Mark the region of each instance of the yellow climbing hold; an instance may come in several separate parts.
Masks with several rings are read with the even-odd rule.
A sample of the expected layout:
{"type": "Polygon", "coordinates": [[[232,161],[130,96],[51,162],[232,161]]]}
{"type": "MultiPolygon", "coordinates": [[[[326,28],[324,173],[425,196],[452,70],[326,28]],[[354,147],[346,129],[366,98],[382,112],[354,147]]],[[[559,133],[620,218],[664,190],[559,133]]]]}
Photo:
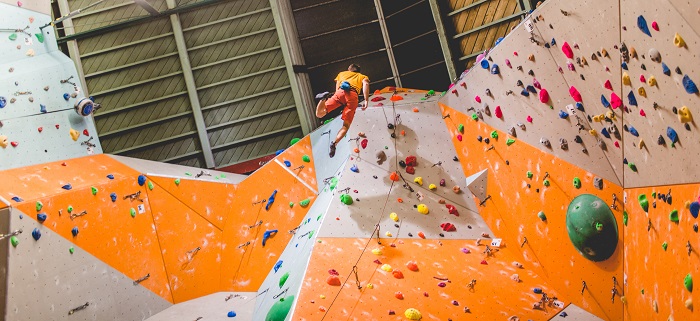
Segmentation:
{"type": "Polygon", "coordinates": [[[650,76],[647,80],[648,85],[653,87],[657,85],[657,81],[655,77],[654,76],[650,76]]]}
{"type": "Polygon", "coordinates": [[[390,212],[390,217],[394,222],[398,222],[399,218],[397,214],[392,212],[391,214],[390,212]]]}
{"type": "Polygon", "coordinates": [[[592,136],[597,137],[597,131],[595,129],[591,129],[590,131],[589,129],[589,132],[592,136]]]}
{"type": "Polygon", "coordinates": [[[391,232],[387,231],[386,233],[385,231],[385,235],[388,237],[392,237],[393,236],[391,232]]]}
{"type": "Polygon", "coordinates": [[[681,122],[682,123],[688,123],[693,121],[692,115],[688,107],[686,106],[682,106],[678,111],[678,115],[681,122]]]}
{"type": "Polygon", "coordinates": [[[640,139],[640,141],[638,145],[639,149],[644,149],[642,148],[646,147],[646,144],[643,139],[640,139]]]}
{"type": "Polygon", "coordinates": [[[73,129],[70,129],[70,135],[73,141],[77,141],[80,135],[80,134],[77,130],[73,129]]]}
{"type": "Polygon", "coordinates": [[[373,289],[374,287],[375,286],[371,283],[368,283],[366,287],[369,289],[373,289]]]}
{"type": "Polygon", "coordinates": [[[318,297],[320,297],[320,299],[325,299],[326,297],[326,296],[322,294],[318,297]]]}
{"type": "Polygon", "coordinates": [[[638,90],[639,95],[646,98],[647,97],[646,92],[644,87],[639,87],[638,90]]]}
{"type": "Polygon", "coordinates": [[[384,264],[381,266],[381,270],[388,272],[392,272],[393,270],[393,268],[388,264],[384,264]]]}
{"type": "Polygon", "coordinates": [[[437,188],[438,187],[434,184],[430,184],[429,187],[430,190],[436,190],[437,188]]]}
{"type": "Polygon", "coordinates": [[[603,118],[604,120],[604,115],[594,115],[592,119],[594,120],[592,121],[598,122],[602,122],[603,118]]]}
{"type": "Polygon", "coordinates": [[[686,308],[687,308],[692,311],[693,309],[693,303],[692,298],[687,299],[684,303],[686,308]]]}
{"type": "Polygon", "coordinates": [[[376,248],[371,251],[371,252],[376,255],[382,255],[383,253],[381,249],[377,248],[376,248]]]}
{"type": "Polygon", "coordinates": [[[683,38],[677,33],[676,33],[673,40],[674,45],[680,48],[686,47],[686,44],[683,38]]]}
{"type": "Polygon", "coordinates": [[[423,185],[423,181],[422,177],[415,177],[414,180],[414,182],[421,186],[423,185]]]}
{"type": "Polygon", "coordinates": [[[624,72],[622,77],[622,81],[624,85],[631,86],[631,80],[629,75],[625,72],[624,72]]]}
{"type": "Polygon", "coordinates": [[[406,310],[404,314],[406,318],[407,318],[410,320],[420,320],[422,319],[422,315],[417,309],[413,308],[410,308],[406,310]]]}
{"type": "Polygon", "coordinates": [[[422,214],[424,214],[424,215],[429,213],[429,211],[428,207],[424,204],[419,204],[417,207],[417,211],[422,214]]]}

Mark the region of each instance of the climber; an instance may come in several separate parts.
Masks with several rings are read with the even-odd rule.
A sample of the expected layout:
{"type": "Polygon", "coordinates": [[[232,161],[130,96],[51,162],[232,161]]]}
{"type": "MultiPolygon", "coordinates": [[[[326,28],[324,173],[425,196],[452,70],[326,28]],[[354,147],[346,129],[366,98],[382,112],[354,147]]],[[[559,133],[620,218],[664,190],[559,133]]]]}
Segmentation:
{"type": "Polygon", "coordinates": [[[356,109],[359,103],[359,93],[361,89],[364,96],[364,101],[362,106],[362,110],[366,110],[369,93],[369,77],[360,73],[361,67],[355,64],[351,64],[346,71],[340,72],[335,79],[336,83],[336,91],[332,95],[328,92],[319,94],[315,97],[320,100],[317,106],[316,113],[317,118],[321,118],[337,108],[344,107],[342,114],[343,126],[339,131],[335,139],[330,146],[330,158],[334,157],[336,149],[336,145],[346,134],[353,121],[356,109]]]}

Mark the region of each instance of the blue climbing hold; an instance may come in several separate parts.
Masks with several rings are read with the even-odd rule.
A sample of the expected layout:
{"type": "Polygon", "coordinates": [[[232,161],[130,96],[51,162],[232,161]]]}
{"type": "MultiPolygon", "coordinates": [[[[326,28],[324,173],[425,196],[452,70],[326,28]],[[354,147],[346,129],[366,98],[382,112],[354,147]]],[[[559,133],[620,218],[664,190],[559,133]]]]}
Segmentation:
{"type": "Polygon", "coordinates": [[[38,213],[37,216],[37,221],[41,223],[42,223],[47,219],[47,215],[44,213],[38,213]]]}
{"type": "Polygon", "coordinates": [[[40,230],[38,228],[34,228],[31,234],[34,239],[38,241],[42,235],[40,230]]]}
{"type": "Polygon", "coordinates": [[[6,106],[7,102],[5,97],[0,96],[0,108],[4,108],[6,106]]]}
{"type": "Polygon", "coordinates": [[[70,98],[70,94],[66,93],[64,93],[63,96],[64,100],[68,101],[70,98]]]}
{"type": "Polygon", "coordinates": [[[552,38],[551,42],[551,46],[555,46],[556,45],[556,41],[555,38],[552,38]]]}
{"type": "Polygon", "coordinates": [[[682,82],[683,86],[688,94],[697,94],[698,92],[698,88],[694,82],[692,81],[688,75],[685,75],[682,80],[682,82]]]}
{"type": "Polygon", "coordinates": [[[671,140],[671,144],[676,144],[674,143],[678,142],[678,135],[676,131],[673,128],[669,127],[668,126],[666,133],[667,137],[671,140]]]}
{"type": "Polygon", "coordinates": [[[237,314],[233,311],[229,311],[227,315],[230,318],[236,317],[237,314]]]}
{"type": "Polygon", "coordinates": [[[537,93],[537,91],[535,87],[531,85],[528,85],[526,88],[528,92],[535,94],[537,93]]]}
{"type": "Polygon", "coordinates": [[[523,88],[522,92],[521,90],[521,95],[525,96],[526,97],[527,97],[531,94],[526,90],[528,89],[523,88]]]}
{"type": "Polygon", "coordinates": [[[639,137],[639,133],[638,132],[634,127],[630,126],[628,129],[631,135],[636,136],[634,137],[639,137]]]}
{"type": "Polygon", "coordinates": [[[78,227],[73,227],[71,231],[71,234],[74,236],[72,237],[76,237],[78,235],[79,231],[78,227]]]}
{"type": "Polygon", "coordinates": [[[111,180],[115,179],[114,178],[114,175],[110,174],[109,173],[106,177],[111,180]]]}
{"type": "Polygon", "coordinates": [[[565,119],[569,117],[569,114],[562,110],[560,110],[559,115],[559,116],[561,119],[565,119]]]}
{"type": "Polygon", "coordinates": [[[691,214],[694,218],[697,218],[700,211],[700,203],[696,201],[697,202],[692,202],[689,209],[691,214]]]}
{"type": "Polygon", "coordinates": [[[627,98],[628,98],[629,105],[634,106],[638,106],[638,104],[635,96],[632,90],[628,94],[627,98]]]}
{"type": "Polygon", "coordinates": [[[585,112],[584,106],[583,106],[582,102],[577,102],[576,104],[576,108],[580,111],[585,112]]]}
{"type": "Polygon", "coordinates": [[[533,291],[533,293],[538,294],[542,294],[543,292],[541,288],[534,288],[533,291]]]}
{"type": "Polygon", "coordinates": [[[664,74],[668,76],[672,75],[671,74],[671,71],[669,67],[664,63],[662,63],[662,67],[663,73],[664,74]]]}
{"type": "Polygon", "coordinates": [[[18,203],[23,201],[23,199],[19,198],[21,197],[15,196],[11,198],[13,201],[18,202],[18,203]]]}
{"type": "Polygon", "coordinates": [[[357,166],[355,165],[357,164],[353,164],[352,168],[351,166],[351,171],[356,172],[354,173],[359,173],[359,170],[357,166]]]}
{"type": "Polygon", "coordinates": [[[286,149],[281,149],[277,151],[276,151],[275,155],[277,156],[284,152],[285,150],[286,149]]]}
{"type": "Polygon", "coordinates": [[[651,37],[651,34],[649,29],[647,23],[646,19],[641,15],[637,18],[637,25],[642,32],[647,35],[651,37]]]}
{"type": "Polygon", "coordinates": [[[562,317],[566,317],[569,315],[564,311],[563,311],[558,315],[562,317]]]}
{"type": "Polygon", "coordinates": [[[117,198],[117,194],[115,193],[111,193],[110,196],[112,202],[116,202],[117,198]]]}
{"type": "Polygon", "coordinates": [[[488,60],[486,60],[485,58],[481,60],[480,64],[483,69],[489,69],[490,66],[488,60]]]}
{"type": "Polygon", "coordinates": [[[500,37],[495,41],[495,45],[498,45],[503,39],[504,41],[504,37],[500,37]]]}
{"type": "Polygon", "coordinates": [[[262,244],[263,248],[265,246],[268,239],[272,236],[278,232],[278,230],[268,230],[264,232],[262,240],[262,244]]]}
{"type": "Polygon", "coordinates": [[[40,112],[43,113],[47,113],[47,109],[45,105],[41,104],[40,105],[40,112]]]}
{"type": "Polygon", "coordinates": [[[139,187],[140,186],[144,186],[144,185],[146,182],[146,177],[143,175],[139,175],[137,180],[138,180],[139,187]]]}
{"type": "Polygon", "coordinates": [[[277,190],[274,190],[270,197],[267,199],[267,203],[265,208],[267,212],[269,209],[274,202],[275,201],[275,197],[277,193],[277,190]]]}
{"type": "Polygon", "coordinates": [[[292,165],[290,161],[286,160],[285,159],[284,163],[286,167],[291,167],[291,165],[292,165]]]}
{"type": "Polygon", "coordinates": [[[279,260],[274,266],[273,268],[276,274],[277,271],[278,273],[278,270],[282,267],[283,261],[281,260],[279,260]]]}
{"type": "Polygon", "coordinates": [[[70,184],[65,184],[67,185],[63,185],[62,188],[66,190],[70,190],[72,189],[72,185],[70,184]]]}
{"type": "Polygon", "coordinates": [[[628,66],[626,62],[624,62],[621,64],[621,68],[625,70],[628,70],[628,66]]]}
{"type": "Polygon", "coordinates": [[[611,137],[607,129],[605,128],[604,127],[601,131],[601,133],[604,137],[608,138],[612,138],[611,137]]]}
{"type": "Polygon", "coordinates": [[[499,66],[497,64],[493,64],[491,68],[491,74],[498,75],[500,73],[499,66]]]}
{"type": "Polygon", "coordinates": [[[611,105],[605,96],[606,95],[601,95],[601,101],[602,105],[606,108],[610,108],[611,105]]]}

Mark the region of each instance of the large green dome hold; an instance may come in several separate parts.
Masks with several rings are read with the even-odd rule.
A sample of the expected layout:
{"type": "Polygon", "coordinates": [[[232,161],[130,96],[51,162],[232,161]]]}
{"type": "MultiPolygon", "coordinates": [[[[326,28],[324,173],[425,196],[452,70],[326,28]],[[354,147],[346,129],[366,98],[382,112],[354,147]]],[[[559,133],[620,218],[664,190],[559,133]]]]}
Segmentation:
{"type": "Polygon", "coordinates": [[[268,312],[265,321],[284,321],[289,313],[292,307],[294,300],[294,295],[282,298],[273,304],[273,305],[268,312]]]}
{"type": "Polygon", "coordinates": [[[573,199],[568,208],[566,218],[567,231],[571,241],[578,251],[586,258],[592,261],[599,262],[608,259],[615,251],[618,241],[618,229],[616,220],[609,206],[601,199],[595,195],[587,194],[582,194],[573,199]]]}

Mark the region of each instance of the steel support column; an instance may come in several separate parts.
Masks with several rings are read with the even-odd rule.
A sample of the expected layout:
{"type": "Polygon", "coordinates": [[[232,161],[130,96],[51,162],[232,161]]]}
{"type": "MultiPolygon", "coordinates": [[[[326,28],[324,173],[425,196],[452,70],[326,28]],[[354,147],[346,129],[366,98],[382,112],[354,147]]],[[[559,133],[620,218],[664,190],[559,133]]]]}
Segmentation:
{"type": "MultiPolygon", "coordinates": [[[[82,90],[83,90],[85,97],[89,97],[89,91],[87,87],[86,79],[84,73],[78,46],[76,40],[71,40],[66,43],[68,48],[69,54],[71,58],[74,62],[79,75],[78,76],[83,86],[82,90]]],[[[66,36],[74,34],[74,27],[72,17],[63,21],[62,22],[66,36]]],[[[61,15],[68,15],[71,11],[67,0],[57,0],[59,8],[61,15]]],[[[54,25],[54,33],[57,37],[58,35],[54,25]]]]}
{"type": "Polygon", "coordinates": [[[436,29],[439,40],[445,61],[449,77],[452,82],[457,78],[457,74],[456,70],[455,63],[449,44],[449,39],[447,38],[445,26],[442,17],[443,17],[439,7],[438,0],[429,0],[430,7],[432,12],[434,21],[436,25],[436,29]]]}
{"type": "MultiPolygon", "coordinates": [[[[180,19],[178,13],[170,15],[170,19],[182,69],[183,75],[185,81],[189,99],[191,106],[200,144],[207,168],[215,168],[216,166],[207,132],[206,126],[203,115],[190,63],[188,52],[180,19]]],[[[176,7],[175,0],[166,0],[168,8],[172,9],[176,7]]]]}
{"type": "Polygon", "coordinates": [[[385,18],[383,12],[380,0],[374,0],[375,6],[377,12],[378,20],[389,60],[392,71],[393,77],[395,81],[395,85],[398,87],[402,87],[401,81],[397,65],[395,59],[394,55],[393,50],[389,36],[385,18]]]}

